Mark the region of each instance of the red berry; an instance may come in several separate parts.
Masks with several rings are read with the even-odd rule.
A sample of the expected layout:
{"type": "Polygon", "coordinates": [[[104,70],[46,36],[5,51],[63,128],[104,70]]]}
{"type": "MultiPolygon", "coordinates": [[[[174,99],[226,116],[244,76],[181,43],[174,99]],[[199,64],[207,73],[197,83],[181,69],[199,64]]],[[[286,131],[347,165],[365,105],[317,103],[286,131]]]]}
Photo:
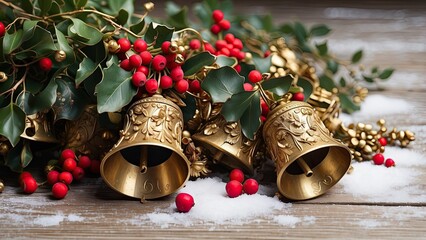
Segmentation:
{"type": "Polygon", "coordinates": [[[36,181],[33,177],[24,177],[21,182],[21,186],[24,192],[28,194],[34,193],[37,189],[38,185],[36,181]]]}
{"type": "Polygon", "coordinates": [[[381,146],[386,146],[387,144],[387,139],[384,137],[382,137],[378,139],[379,142],[381,146]]]}
{"type": "Polygon", "coordinates": [[[253,83],[256,83],[262,80],[262,74],[257,70],[253,70],[249,72],[248,76],[248,80],[253,83]]]}
{"type": "Polygon", "coordinates": [[[166,75],[165,75],[160,78],[160,88],[163,89],[168,89],[172,87],[173,86],[173,82],[172,78],[166,75]]]}
{"type": "Polygon", "coordinates": [[[234,42],[235,38],[235,36],[231,33],[227,33],[224,38],[226,42],[232,44],[234,42]]]}
{"type": "Polygon", "coordinates": [[[183,79],[184,75],[184,73],[181,67],[180,66],[173,68],[170,72],[170,76],[175,82],[183,79]]]}
{"type": "Polygon", "coordinates": [[[213,24],[210,29],[211,32],[216,35],[221,31],[221,27],[217,24],[213,24]]]}
{"type": "Polygon", "coordinates": [[[141,66],[142,62],[142,60],[141,56],[137,54],[134,54],[129,57],[129,64],[132,68],[136,68],[140,66],[141,66]]]}
{"type": "Polygon", "coordinates": [[[145,88],[147,92],[152,94],[156,92],[158,88],[158,82],[154,79],[151,79],[147,80],[145,84],[145,88]]]}
{"type": "Polygon", "coordinates": [[[71,172],[77,167],[77,163],[74,159],[70,158],[68,158],[64,160],[62,167],[64,171],[71,172]]]}
{"type": "Polygon", "coordinates": [[[389,158],[387,160],[386,158],[385,165],[387,168],[392,167],[396,166],[395,165],[395,163],[393,159],[389,158]]]}
{"type": "Polygon", "coordinates": [[[72,183],[73,179],[73,175],[69,172],[61,172],[58,177],[58,181],[61,182],[66,183],[64,184],[70,185],[72,183]]]}
{"type": "Polygon", "coordinates": [[[220,50],[227,47],[227,44],[225,40],[217,40],[215,44],[216,49],[219,50],[220,50]]]}
{"type": "Polygon", "coordinates": [[[269,55],[270,57],[271,51],[270,50],[266,50],[264,53],[264,58],[268,57],[269,55]]]}
{"type": "Polygon", "coordinates": [[[244,90],[247,91],[252,91],[254,87],[253,86],[252,84],[248,83],[244,83],[243,86],[244,90]]]}
{"type": "Polygon", "coordinates": [[[199,40],[197,39],[192,39],[189,44],[190,49],[194,50],[198,50],[201,46],[201,44],[199,40]]]}
{"type": "Polygon", "coordinates": [[[261,114],[260,119],[263,123],[264,122],[268,119],[264,116],[262,115],[261,114]]]}
{"type": "Polygon", "coordinates": [[[129,59],[125,59],[121,61],[120,66],[121,68],[127,71],[131,71],[133,69],[131,65],[130,66],[130,62],[129,59]]]}
{"type": "Polygon", "coordinates": [[[19,177],[19,182],[22,182],[23,179],[29,177],[33,178],[31,177],[33,177],[31,173],[26,171],[25,171],[21,173],[19,177]]]}
{"type": "Polygon", "coordinates": [[[305,99],[303,92],[296,92],[298,93],[294,93],[291,99],[291,100],[296,101],[304,101],[304,97],[305,99]]]}
{"type": "Polygon", "coordinates": [[[73,150],[69,149],[64,149],[61,153],[60,159],[61,157],[62,161],[68,158],[70,158],[75,159],[76,157],[76,156],[73,150]]]}
{"type": "Polygon", "coordinates": [[[57,172],[59,171],[54,170],[50,171],[47,175],[47,180],[48,184],[52,185],[59,181],[59,174],[61,173],[57,172]]]}
{"type": "Polygon", "coordinates": [[[175,199],[175,203],[178,211],[181,212],[185,213],[190,211],[191,208],[195,205],[193,197],[189,194],[185,193],[179,193],[176,197],[175,199]]]}
{"type": "Polygon", "coordinates": [[[205,42],[207,43],[204,43],[205,50],[211,53],[211,54],[215,54],[216,52],[216,51],[213,46],[209,43],[205,42]]]}
{"type": "Polygon", "coordinates": [[[213,20],[217,23],[224,19],[224,15],[223,11],[222,11],[218,9],[217,9],[212,12],[212,16],[213,20]]]}
{"type": "Polygon", "coordinates": [[[145,76],[148,76],[149,74],[149,68],[146,66],[141,66],[136,69],[137,72],[141,72],[145,74],[145,76]]]}
{"type": "Polygon", "coordinates": [[[1,22],[0,23],[0,38],[4,36],[5,34],[6,33],[4,24],[1,22]]]}
{"type": "Polygon", "coordinates": [[[373,156],[373,160],[375,165],[381,165],[383,164],[385,159],[383,155],[384,154],[378,153],[373,156]]]}
{"type": "Polygon", "coordinates": [[[145,83],[147,79],[146,75],[144,73],[140,72],[135,72],[132,76],[132,84],[136,87],[141,87],[146,84],[145,83]]]}
{"type": "Polygon", "coordinates": [[[100,166],[101,162],[98,160],[93,160],[91,161],[90,172],[91,172],[95,174],[99,174],[100,172],[100,166]]]}
{"type": "Polygon", "coordinates": [[[84,178],[85,173],[84,169],[80,167],[76,167],[72,172],[73,179],[77,181],[79,181],[84,178]]]}
{"type": "Polygon", "coordinates": [[[161,46],[162,51],[164,54],[168,54],[170,53],[170,49],[171,43],[170,41],[164,41],[161,46]]]}
{"type": "Polygon", "coordinates": [[[52,68],[52,62],[50,58],[44,57],[39,60],[39,66],[41,70],[47,72],[51,70],[52,68]]]}
{"type": "Polygon", "coordinates": [[[238,60],[242,60],[243,59],[238,59],[240,56],[241,58],[240,50],[236,48],[234,48],[230,50],[230,56],[233,57],[237,58],[238,60]]]}
{"type": "Polygon", "coordinates": [[[176,61],[176,56],[178,55],[174,54],[170,54],[166,56],[167,64],[167,66],[166,67],[170,69],[174,69],[176,67],[180,67],[180,63],[179,65],[176,61]]]}
{"type": "Polygon", "coordinates": [[[156,55],[152,60],[152,68],[156,71],[158,72],[163,70],[166,66],[167,62],[167,59],[162,55],[156,55]]]}
{"type": "Polygon", "coordinates": [[[230,29],[231,25],[230,21],[225,19],[221,20],[218,24],[219,25],[221,29],[225,31],[230,29]]]}
{"type": "Polygon", "coordinates": [[[142,60],[142,64],[146,66],[150,64],[152,60],[153,56],[152,55],[149,51],[144,51],[139,54],[141,56],[142,60]]]}
{"type": "Polygon", "coordinates": [[[251,195],[257,193],[257,192],[259,188],[258,182],[254,179],[250,178],[245,181],[243,185],[243,189],[246,194],[251,195]]]}
{"type": "Polygon", "coordinates": [[[133,47],[133,48],[136,52],[140,53],[147,50],[147,43],[142,39],[138,39],[134,42],[133,47]]]}
{"type": "Polygon", "coordinates": [[[261,112],[263,116],[267,116],[269,112],[270,108],[269,110],[269,107],[266,102],[262,99],[261,100],[261,110],[262,110],[261,112]]]}
{"type": "Polygon", "coordinates": [[[186,92],[189,88],[189,84],[187,80],[183,79],[178,81],[177,81],[174,86],[174,88],[177,92],[182,94],[186,92]]]}
{"type": "Polygon", "coordinates": [[[80,156],[78,163],[78,166],[84,169],[88,169],[86,168],[90,167],[91,161],[89,157],[87,156],[80,156]]]}
{"type": "Polygon", "coordinates": [[[241,61],[245,59],[246,56],[245,53],[246,52],[240,51],[237,56],[236,55],[237,60],[241,61]]]}
{"type": "Polygon", "coordinates": [[[55,183],[52,188],[52,195],[57,199],[62,199],[67,195],[68,189],[67,185],[61,182],[57,182],[59,183],[55,183]]]}
{"type": "Polygon", "coordinates": [[[242,41],[238,38],[235,38],[233,44],[234,48],[236,48],[240,50],[243,50],[243,45],[242,41]]]}
{"type": "Polygon", "coordinates": [[[234,69],[239,73],[240,73],[242,68],[241,69],[241,65],[237,64],[239,65],[234,66],[234,69]]]}
{"type": "Polygon", "coordinates": [[[120,50],[117,52],[122,53],[124,53],[128,51],[129,49],[130,51],[131,45],[130,41],[126,38],[120,38],[117,42],[120,46],[120,50]]]}
{"type": "Polygon", "coordinates": [[[235,180],[230,180],[226,185],[226,191],[228,195],[230,198],[234,198],[240,196],[242,193],[243,189],[243,185],[239,181],[235,180]]]}
{"type": "Polygon", "coordinates": [[[229,177],[230,181],[235,180],[241,183],[243,183],[244,179],[244,174],[241,170],[236,168],[237,169],[234,169],[230,172],[229,177]]]}
{"type": "Polygon", "coordinates": [[[119,60],[121,61],[125,59],[127,59],[127,55],[124,53],[118,53],[116,54],[119,60]]]}
{"type": "Polygon", "coordinates": [[[221,55],[230,56],[230,50],[228,48],[224,48],[220,50],[219,49],[218,55],[221,55]]]}
{"type": "Polygon", "coordinates": [[[193,93],[199,93],[203,90],[201,88],[201,84],[199,80],[192,80],[189,85],[189,91],[193,93]]]}

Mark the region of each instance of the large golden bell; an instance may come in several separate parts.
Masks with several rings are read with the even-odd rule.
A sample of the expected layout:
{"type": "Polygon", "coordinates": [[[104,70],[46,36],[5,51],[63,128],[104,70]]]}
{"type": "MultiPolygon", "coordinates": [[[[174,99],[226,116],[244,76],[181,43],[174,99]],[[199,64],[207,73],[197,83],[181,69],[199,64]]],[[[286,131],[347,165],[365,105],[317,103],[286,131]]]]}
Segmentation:
{"type": "Polygon", "coordinates": [[[106,154],[101,163],[101,174],[104,180],[110,187],[119,192],[128,196],[144,199],[152,199],[162,197],[173,193],[184,186],[189,177],[190,172],[189,163],[181,148],[181,140],[183,128],[183,114],[178,106],[160,95],[156,95],[139,100],[134,103],[127,112],[124,127],[120,132],[120,138],[110,151],[106,154]]]}
{"type": "Polygon", "coordinates": [[[346,146],[332,138],[329,132],[317,115],[311,105],[304,102],[295,102],[282,103],[276,107],[269,113],[263,129],[263,136],[267,146],[268,153],[275,162],[277,173],[277,185],[280,193],[285,197],[291,200],[304,200],[313,198],[322,195],[342,178],[349,168],[351,161],[351,155],[349,150],[346,146]]]}
{"type": "Polygon", "coordinates": [[[22,137],[31,140],[39,142],[54,143],[58,142],[58,141],[55,135],[52,131],[52,123],[54,122],[49,120],[49,113],[44,113],[40,112],[32,115],[28,115],[25,120],[25,128],[21,136],[22,137]]]}
{"type": "Polygon", "coordinates": [[[240,124],[237,122],[232,122],[228,123],[223,117],[219,115],[204,126],[201,131],[193,135],[192,138],[194,142],[205,148],[210,154],[215,162],[222,164],[231,168],[238,168],[249,174],[253,174],[253,159],[256,152],[257,144],[258,141],[251,141],[243,136],[240,124]]]}

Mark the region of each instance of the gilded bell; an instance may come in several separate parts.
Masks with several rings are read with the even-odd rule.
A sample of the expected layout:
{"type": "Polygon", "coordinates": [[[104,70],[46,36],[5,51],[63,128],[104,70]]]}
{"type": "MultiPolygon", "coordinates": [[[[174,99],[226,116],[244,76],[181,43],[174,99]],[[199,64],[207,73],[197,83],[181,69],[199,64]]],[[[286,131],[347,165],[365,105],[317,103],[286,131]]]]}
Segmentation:
{"type": "Polygon", "coordinates": [[[50,117],[49,113],[44,113],[40,112],[32,115],[28,115],[25,120],[25,128],[21,136],[21,137],[38,142],[55,143],[59,142],[55,135],[52,131],[53,127],[52,126],[53,121],[48,118],[50,117]]]}

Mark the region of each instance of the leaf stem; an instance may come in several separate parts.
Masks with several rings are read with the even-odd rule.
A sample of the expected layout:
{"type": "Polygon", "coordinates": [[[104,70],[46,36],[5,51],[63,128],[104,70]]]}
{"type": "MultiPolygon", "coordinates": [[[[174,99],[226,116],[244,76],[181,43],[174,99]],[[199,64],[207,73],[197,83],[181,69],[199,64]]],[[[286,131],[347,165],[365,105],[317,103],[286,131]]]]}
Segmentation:
{"type": "Polygon", "coordinates": [[[42,18],[38,16],[31,14],[28,13],[23,9],[17,6],[10,2],[8,2],[4,0],[0,0],[0,3],[8,7],[12,7],[11,8],[18,11],[18,13],[24,16],[30,17],[41,20],[42,18]]]}
{"type": "Polygon", "coordinates": [[[28,67],[27,67],[25,72],[21,79],[11,88],[7,90],[4,92],[0,93],[0,96],[4,95],[10,92],[12,92],[13,93],[19,86],[20,85],[25,81],[28,70],[28,67]]]}

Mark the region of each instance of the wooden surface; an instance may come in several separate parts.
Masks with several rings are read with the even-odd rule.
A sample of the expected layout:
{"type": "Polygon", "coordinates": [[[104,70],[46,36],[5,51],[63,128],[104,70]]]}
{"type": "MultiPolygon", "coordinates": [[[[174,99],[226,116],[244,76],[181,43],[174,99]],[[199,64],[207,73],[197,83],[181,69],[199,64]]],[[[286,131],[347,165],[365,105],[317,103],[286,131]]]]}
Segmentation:
{"type": "MultiPolygon", "coordinates": [[[[64,200],[56,201],[49,198],[48,189],[40,189],[37,193],[30,195],[22,195],[14,182],[6,181],[7,190],[0,194],[0,239],[23,238],[74,238],[109,239],[118,238],[141,239],[189,239],[193,238],[214,239],[245,239],[324,238],[330,239],[365,238],[383,239],[388,238],[426,238],[426,170],[424,165],[419,165],[421,173],[415,184],[419,189],[417,197],[423,200],[417,202],[373,201],[342,192],[342,186],[338,184],[325,195],[313,200],[294,203],[283,213],[304,219],[307,215],[315,218],[314,223],[307,221],[298,223],[294,226],[285,226],[262,218],[244,225],[214,225],[209,223],[197,222],[193,226],[173,225],[164,228],[137,217],[157,208],[167,208],[174,199],[169,198],[145,204],[117,195],[104,184],[101,179],[87,179],[82,183],[73,187],[69,194],[64,200]],[[62,223],[49,226],[35,224],[36,221],[57,217],[58,210],[62,215],[62,223]],[[134,220],[131,224],[124,220],[134,220]]],[[[327,23],[333,30],[329,42],[329,47],[339,55],[346,56],[359,47],[364,47],[366,54],[365,65],[374,64],[383,67],[392,66],[398,70],[394,76],[384,87],[383,96],[407,100],[416,106],[412,114],[398,114],[387,117],[390,126],[412,129],[416,132],[417,140],[409,148],[421,152],[426,152],[426,95],[426,3],[403,1],[362,1],[355,4],[343,3],[339,1],[305,1],[294,3],[283,1],[240,1],[239,11],[247,13],[271,13],[278,22],[299,20],[309,25],[316,23],[327,23]]],[[[2,168],[0,172],[0,178],[17,179],[9,177],[13,174],[2,168]]],[[[162,5],[158,3],[155,14],[160,14],[162,5]]]]}

